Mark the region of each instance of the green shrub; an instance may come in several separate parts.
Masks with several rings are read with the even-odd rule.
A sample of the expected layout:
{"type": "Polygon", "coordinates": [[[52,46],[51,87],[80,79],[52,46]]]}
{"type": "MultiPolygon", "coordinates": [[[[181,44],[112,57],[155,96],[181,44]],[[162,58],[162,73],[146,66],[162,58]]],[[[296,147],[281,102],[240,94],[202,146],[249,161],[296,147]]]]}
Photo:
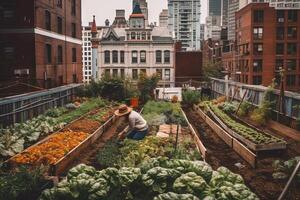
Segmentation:
{"type": "Polygon", "coordinates": [[[186,90],[185,92],[184,90],[182,94],[183,104],[190,106],[193,106],[194,104],[196,105],[198,104],[200,100],[200,96],[201,96],[199,92],[198,91],[190,90],[186,90]]]}
{"type": "Polygon", "coordinates": [[[239,115],[237,116],[247,116],[250,112],[252,108],[252,106],[249,102],[245,101],[243,102],[241,103],[243,104],[241,104],[237,114],[239,115]]]}
{"type": "Polygon", "coordinates": [[[236,106],[232,103],[228,102],[225,102],[222,107],[222,109],[225,113],[229,114],[233,114],[236,110],[236,106]]]}

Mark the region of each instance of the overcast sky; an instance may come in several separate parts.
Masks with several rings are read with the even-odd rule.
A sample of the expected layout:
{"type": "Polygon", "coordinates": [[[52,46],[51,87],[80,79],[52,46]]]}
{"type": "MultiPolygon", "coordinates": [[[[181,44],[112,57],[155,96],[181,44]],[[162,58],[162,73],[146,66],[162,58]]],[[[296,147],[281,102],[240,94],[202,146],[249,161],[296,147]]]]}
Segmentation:
{"type": "MultiPolygon", "coordinates": [[[[82,0],[82,22],[84,26],[88,25],[88,22],[92,20],[92,16],[96,14],[97,25],[104,25],[104,23],[105,19],[109,19],[112,24],[112,22],[115,16],[115,10],[118,9],[125,9],[126,11],[126,19],[132,11],[132,0],[82,0]]],[[[167,8],[167,0],[148,0],[149,15],[150,21],[151,22],[155,21],[158,22],[159,13],[160,13],[162,9],[167,8]]],[[[201,21],[204,22],[206,14],[207,6],[207,0],[201,0],[202,6],[202,10],[201,21]]]]}

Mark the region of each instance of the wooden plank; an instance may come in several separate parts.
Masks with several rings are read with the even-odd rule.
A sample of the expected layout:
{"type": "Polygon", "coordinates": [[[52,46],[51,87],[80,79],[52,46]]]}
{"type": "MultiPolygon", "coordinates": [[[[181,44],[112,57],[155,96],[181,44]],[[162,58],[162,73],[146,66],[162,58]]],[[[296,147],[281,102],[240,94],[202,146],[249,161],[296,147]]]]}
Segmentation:
{"type": "Polygon", "coordinates": [[[298,131],[296,130],[279,123],[275,121],[271,120],[270,120],[267,125],[267,126],[276,131],[280,134],[284,136],[290,137],[291,138],[299,142],[300,140],[300,131],[298,131]]]}
{"type": "Polygon", "coordinates": [[[254,168],[256,167],[256,155],[250,151],[250,150],[237,140],[233,138],[233,148],[235,152],[236,152],[245,160],[254,168]]]}
{"type": "Polygon", "coordinates": [[[113,116],[109,119],[100,127],[86,139],[82,142],[75,148],[72,150],[62,158],[53,165],[52,165],[50,170],[52,176],[53,175],[58,176],[62,174],[69,165],[71,163],[76,159],[76,157],[80,155],[87,147],[91,145],[98,139],[102,136],[102,135],[110,126],[115,120],[115,118],[117,117],[113,116]]]}
{"type": "Polygon", "coordinates": [[[228,146],[232,147],[232,141],[233,137],[231,136],[224,130],[211,119],[207,116],[206,118],[206,122],[214,131],[228,146]]]}
{"type": "Polygon", "coordinates": [[[189,128],[191,131],[196,142],[196,144],[199,151],[200,149],[200,152],[205,162],[207,151],[207,150],[198,136],[195,130],[191,124],[190,123],[184,111],[181,108],[181,111],[185,119],[188,124],[189,128]]]}

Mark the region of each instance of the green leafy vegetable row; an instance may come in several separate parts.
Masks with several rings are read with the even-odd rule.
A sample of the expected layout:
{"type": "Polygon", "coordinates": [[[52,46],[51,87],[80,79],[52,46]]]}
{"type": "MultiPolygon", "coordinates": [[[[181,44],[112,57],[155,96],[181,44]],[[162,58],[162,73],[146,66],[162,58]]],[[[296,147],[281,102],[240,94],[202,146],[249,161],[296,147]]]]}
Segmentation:
{"type": "Polygon", "coordinates": [[[81,164],[69,171],[66,179],[62,181],[54,188],[45,190],[41,195],[40,200],[71,200],[76,199],[99,200],[105,199],[116,200],[130,199],[135,200],[177,200],[197,200],[201,199],[210,200],[256,200],[259,198],[253,193],[245,185],[242,177],[229,171],[227,168],[221,167],[214,171],[207,163],[200,161],[172,160],[160,157],[155,159],[148,160],[141,168],[132,168],[124,167],[119,169],[115,168],[108,168],[101,171],[97,171],[92,167],[81,164]]]}
{"type": "Polygon", "coordinates": [[[251,141],[256,144],[263,144],[278,143],[283,142],[283,140],[268,134],[262,132],[258,132],[258,131],[248,126],[242,124],[238,122],[233,119],[223,111],[216,105],[214,105],[210,103],[207,104],[210,108],[216,115],[218,117],[224,122],[227,126],[238,134],[251,141]]]}

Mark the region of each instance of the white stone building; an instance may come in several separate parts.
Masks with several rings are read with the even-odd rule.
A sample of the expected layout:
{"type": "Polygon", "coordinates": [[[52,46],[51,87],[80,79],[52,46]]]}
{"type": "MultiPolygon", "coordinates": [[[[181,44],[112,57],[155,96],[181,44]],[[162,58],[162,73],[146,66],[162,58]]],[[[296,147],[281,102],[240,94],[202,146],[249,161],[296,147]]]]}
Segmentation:
{"type": "Polygon", "coordinates": [[[132,14],[129,19],[129,24],[126,28],[108,27],[103,28],[101,32],[97,36],[99,40],[98,51],[98,57],[96,65],[98,66],[99,75],[109,75],[114,77],[118,76],[124,78],[129,78],[136,81],[141,73],[146,73],[148,76],[156,73],[160,75],[161,77],[160,85],[171,86],[175,85],[174,57],[175,43],[166,27],[151,27],[145,25],[145,17],[137,3],[132,14]]]}

